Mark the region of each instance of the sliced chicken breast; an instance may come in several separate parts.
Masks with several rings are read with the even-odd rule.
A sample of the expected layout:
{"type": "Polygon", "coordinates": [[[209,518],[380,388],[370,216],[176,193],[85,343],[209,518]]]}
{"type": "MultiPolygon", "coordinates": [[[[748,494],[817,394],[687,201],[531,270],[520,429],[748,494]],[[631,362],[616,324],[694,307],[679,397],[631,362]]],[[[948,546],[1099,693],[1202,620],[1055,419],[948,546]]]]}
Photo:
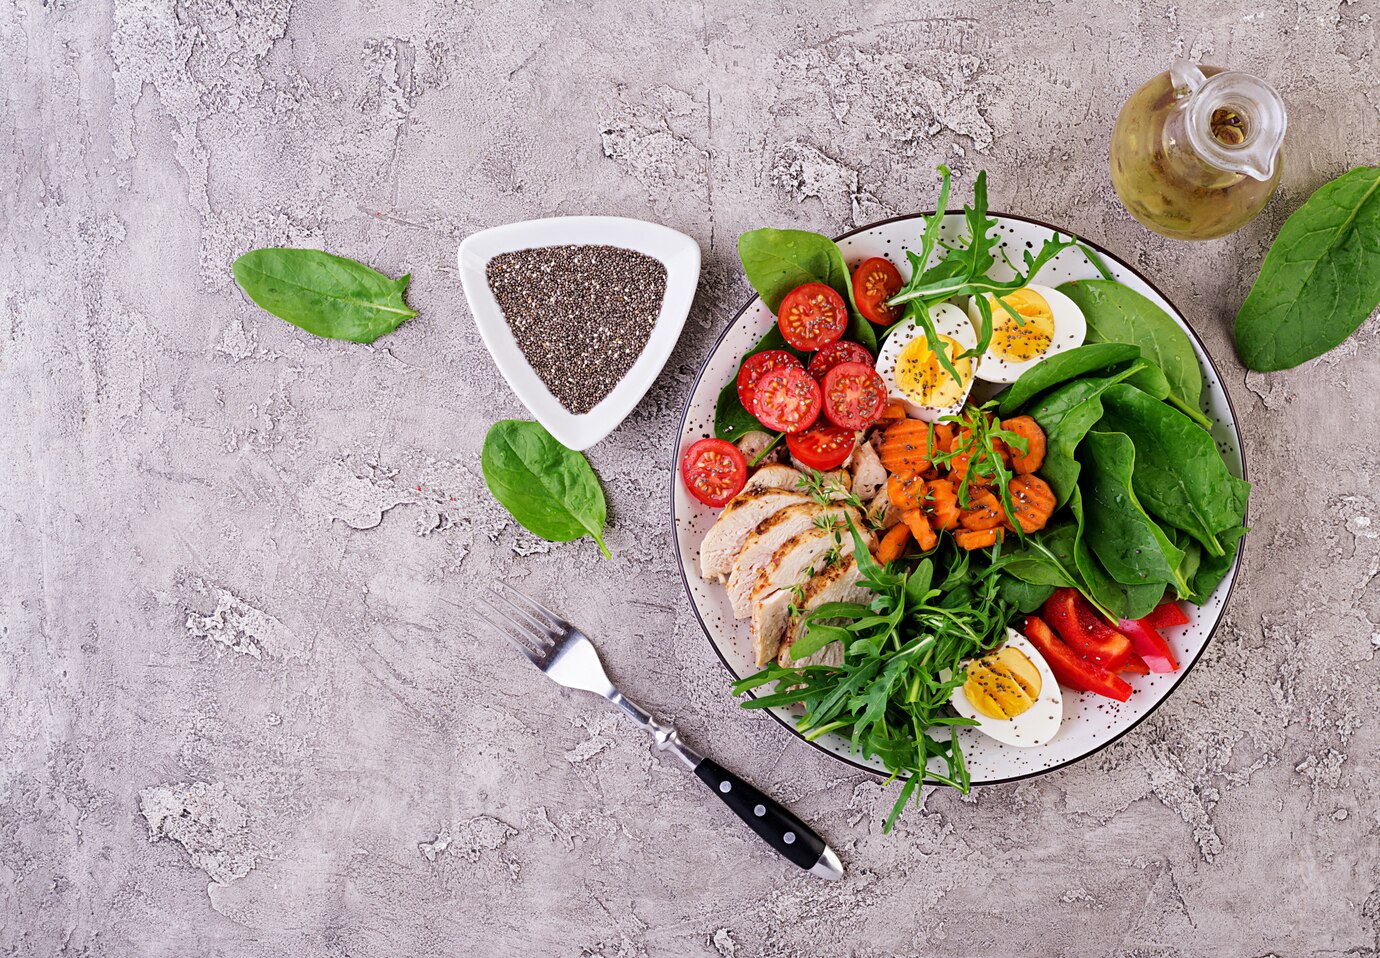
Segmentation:
{"type": "MultiPolygon", "coordinates": [[[[725,580],[732,570],[732,564],[747,537],[758,524],[786,506],[812,501],[804,492],[799,491],[801,474],[790,466],[773,465],[761,468],[747,480],[744,490],[728,503],[701,543],[700,560],[702,578],[713,580],[725,580]]],[[[848,496],[852,479],[845,470],[827,474],[831,497],[838,499],[848,496]]]]}
{"type": "MultiPolygon", "coordinates": [[[[804,600],[801,606],[806,613],[828,602],[869,602],[873,593],[866,587],[858,584],[861,573],[851,556],[812,579],[806,587],[804,600]]],[[[842,643],[834,641],[813,655],[800,660],[792,660],[788,650],[804,631],[804,615],[789,622],[786,635],[782,638],[777,661],[784,667],[794,667],[815,664],[837,665],[842,663],[844,654],[842,643]]]]}
{"type": "MultiPolygon", "coordinates": [[[[813,528],[803,532],[784,543],[773,555],[771,559],[759,572],[749,597],[748,610],[750,614],[752,602],[761,600],[776,590],[788,590],[799,583],[804,583],[822,569],[824,558],[836,547],[838,558],[846,558],[854,553],[854,539],[844,526],[837,543],[831,530],[813,528]]],[[[870,547],[874,541],[874,535],[860,521],[854,509],[848,511],[863,540],[870,547]]]]}
{"type": "Polygon", "coordinates": [[[856,524],[859,520],[857,511],[845,506],[823,507],[811,501],[807,504],[790,506],[777,512],[765,520],[748,536],[733,562],[732,570],[727,583],[727,591],[736,618],[745,618],[750,614],[753,589],[758,579],[758,573],[766,566],[784,543],[808,531],[830,536],[828,530],[820,528],[820,523],[831,519],[842,524],[845,516],[851,516],[856,524]]]}
{"type": "Polygon", "coordinates": [[[882,530],[890,529],[901,521],[900,510],[895,509],[890,501],[888,488],[883,487],[872,499],[867,506],[867,514],[870,524],[878,525],[882,530]]]}
{"type": "Polygon", "coordinates": [[[861,443],[855,451],[852,458],[851,468],[853,493],[861,499],[866,500],[874,496],[877,491],[885,485],[887,477],[886,471],[871,443],[861,443]]]}
{"type": "MultiPolygon", "coordinates": [[[[771,594],[761,601],[754,603],[752,622],[753,649],[759,666],[775,658],[788,667],[794,664],[786,651],[799,636],[803,627],[805,615],[791,616],[792,593],[786,589],[771,594]]],[[[856,584],[861,574],[854,560],[850,557],[835,564],[809,580],[801,590],[799,606],[804,614],[827,602],[842,601],[867,601],[871,590],[856,584]]],[[[827,646],[820,654],[828,651],[827,646]]]]}

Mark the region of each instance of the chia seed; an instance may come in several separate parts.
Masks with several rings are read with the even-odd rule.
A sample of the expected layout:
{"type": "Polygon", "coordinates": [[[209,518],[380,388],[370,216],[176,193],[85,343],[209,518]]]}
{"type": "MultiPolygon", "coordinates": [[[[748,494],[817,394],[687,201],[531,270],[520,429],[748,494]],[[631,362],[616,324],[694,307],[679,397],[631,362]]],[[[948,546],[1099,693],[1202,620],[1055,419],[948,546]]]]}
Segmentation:
{"type": "Polygon", "coordinates": [[[486,279],[520,349],[542,381],[567,410],[575,414],[586,414],[607,396],[632,367],[647,344],[659,314],[666,287],[667,269],[658,259],[624,248],[602,245],[567,245],[518,250],[494,256],[486,265],[486,279]]]}

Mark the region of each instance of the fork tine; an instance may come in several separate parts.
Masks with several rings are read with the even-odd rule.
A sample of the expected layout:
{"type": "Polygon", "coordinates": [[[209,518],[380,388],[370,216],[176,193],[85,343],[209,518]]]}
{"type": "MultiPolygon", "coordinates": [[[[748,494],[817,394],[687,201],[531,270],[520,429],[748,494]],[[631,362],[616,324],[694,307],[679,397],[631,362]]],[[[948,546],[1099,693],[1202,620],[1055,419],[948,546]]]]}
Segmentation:
{"type": "Polygon", "coordinates": [[[543,621],[495,590],[486,587],[486,592],[493,598],[486,600],[490,606],[501,612],[505,609],[523,619],[527,625],[522,625],[515,621],[512,616],[504,612],[505,618],[529,633],[535,633],[532,637],[541,644],[549,646],[559,636],[559,630],[543,621]]]}
{"type": "Polygon", "coordinates": [[[515,623],[505,614],[482,596],[476,600],[481,604],[481,609],[491,614],[484,614],[481,610],[481,618],[493,629],[509,641],[533,663],[538,665],[545,656],[541,646],[529,635],[527,630],[515,623]],[[498,620],[495,616],[501,617],[509,622],[522,638],[514,635],[508,626],[498,620]]]}
{"type": "Polygon", "coordinates": [[[540,603],[506,583],[500,581],[499,586],[512,597],[519,599],[537,615],[544,618],[549,627],[557,631],[564,631],[570,627],[569,623],[554,612],[540,603]]]}

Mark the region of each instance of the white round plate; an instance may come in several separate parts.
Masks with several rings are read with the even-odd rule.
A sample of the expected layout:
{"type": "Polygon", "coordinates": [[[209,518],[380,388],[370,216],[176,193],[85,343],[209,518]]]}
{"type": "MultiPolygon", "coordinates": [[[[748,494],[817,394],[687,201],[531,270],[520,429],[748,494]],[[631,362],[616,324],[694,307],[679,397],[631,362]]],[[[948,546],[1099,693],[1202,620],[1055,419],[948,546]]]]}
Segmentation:
{"type": "MultiPolygon", "coordinates": [[[[1073,763],[1116,741],[1145,719],[1183,680],[1200,657],[1222,617],[1241,565],[1238,558],[1207,602],[1201,608],[1183,603],[1191,623],[1166,635],[1182,663],[1179,672],[1168,675],[1127,676],[1135,691],[1126,703],[1063,688],[1064,720],[1056,737],[1046,745],[1030,748],[1007,747],[968,727],[958,732],[973,784],[996,784],[1030,777],[1073,763]]],[[[672,517],[678,562],[692,606],[712,644],[734,679],[756,673],[747,621],[734,619],[723,585],[702,580],[697,573],[700,541],[719,513],[686,494],[673,459],[672,517]]],[[[700,371],[685,408],[675,450],[677,456],[690,442],[712,435],[715,403],[720,389],[735,375],[740,359],[776,321],[774,315],[755,297],[729,324],[700,371]]],[[[1171,302],[1133,268],[1094,244],[1087,244],[1097,250],[1115,278],[1160,305],[1185,329],[1196,351],[1204,379],[1204,410],[1213,422],[1213,434],[1232,472],[1245,479],[1241,439],[1232,407],[1218,371],[1200,340],[1171,302]]],[[[917,245],[923,224],[919,214],[878,222],[843,235],[838,241],[850,270],[867,257],[886,256],[907,276],[909,270],[903,251],[917,245]]],[[[992,214],[1006,255],[1019,262],[1025,250],[1035,250],[1056,231],[1047,224],[1013,215],[992,214]]],[[[1080,251],[1066,250],[1041,270],[1036,281],[1052,287],[1069,280],[1098,278],[1098,273],[1080,251]]],[[[884,774],[882,762],[851,753],[847,739],[833,734],[811,743],[856,768],[884,774]]],[[[950,213],[941,232],[946,243],[957,241],[963,232],[963,217],[950,213]]],[[[793,735],[795,715],[786,708],[769,710],[793,735]]],[[[1014,275],[1002,263],[993,272],[1014,275]]]]}

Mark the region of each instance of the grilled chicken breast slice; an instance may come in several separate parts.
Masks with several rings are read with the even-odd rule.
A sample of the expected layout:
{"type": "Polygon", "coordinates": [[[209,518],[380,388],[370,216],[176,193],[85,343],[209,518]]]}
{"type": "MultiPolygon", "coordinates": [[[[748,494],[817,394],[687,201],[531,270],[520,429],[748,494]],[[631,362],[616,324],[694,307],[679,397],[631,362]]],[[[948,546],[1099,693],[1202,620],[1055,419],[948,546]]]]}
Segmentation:
{"type": "MultiPolygon", "coordinates": [[[[851,555],[809,579],[802,588],[798,603],[802,615],[791,615],[792,592],[785,590],[774,592],[759,602],[754,602],[752,620],[753,647],[757,665],[764,665],[774,658],[788,667],[794,664],[787,651],[801,633],[806,615],[826,602],[843,601],[867,601],[871,591],[856,584],[861,574],[851,555]]],[[[827,646],[820,654],[828,651],[827,646]]]]}
{"type": "Polygon", "coordinates": [[[735,618],[745,618],[750,614],[753,591],[758,581],[760,571],[767,567],[784,544],[808,532],[814,532],[832,539],[832,530],[820,525],[831,521],[838,523],[843,530],[842,538],[848,538],[843,522],[847,516],[857,525],[860,521],[857,511],[847,506],[823,507],[812,501],[807,504],[790,506],[777,512],[759,524],[747,538],[733,561],[732,571],[727,582],[727,590],[735,618]]]}
{"type": "MultiPolygon", "coordinates": [[[[749,478],[743,491],[728,503],[701,543],[700,564],[702,577],[709,580],[724,580],[731,574],[733,561],[748,537],[760,523],[781,509],[793,505],[812,501],[803,491],[799,491],[801,474],[789,466],[774,465],[761,468],[749,478]]],[[[830,484],[829,493],[834,500],[847,496],[851,487],[851,478],[846,471],[825,474],[830,484]]]]}

